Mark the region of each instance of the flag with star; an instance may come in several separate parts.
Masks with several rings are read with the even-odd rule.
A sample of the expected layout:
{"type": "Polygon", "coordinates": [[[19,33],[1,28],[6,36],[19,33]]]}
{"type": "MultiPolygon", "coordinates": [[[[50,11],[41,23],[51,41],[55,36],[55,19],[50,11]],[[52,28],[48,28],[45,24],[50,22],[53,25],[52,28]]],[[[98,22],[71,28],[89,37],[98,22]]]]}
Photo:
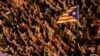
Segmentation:
{"type": "Polygon", "coordinates": [[[57,23],[63,23],[70,22],[77,21],[79,16],[79,6],[75,6],[70,8],[69,8],[66,12],[61,15],[58,20],[57,23]]]}

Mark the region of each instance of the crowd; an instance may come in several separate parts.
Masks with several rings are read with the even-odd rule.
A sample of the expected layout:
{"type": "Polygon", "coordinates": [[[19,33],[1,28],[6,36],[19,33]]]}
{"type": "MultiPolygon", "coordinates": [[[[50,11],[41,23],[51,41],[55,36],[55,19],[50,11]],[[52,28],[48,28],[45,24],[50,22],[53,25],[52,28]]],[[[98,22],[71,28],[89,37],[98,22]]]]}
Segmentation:
{"type": "Polygon", "coordinates": [[[98,0],[23,0],[22,4],[19,6],[12,0],[0,0],[0,53],[4,53],[8,55],[9,56],[100,56],[100,26],[98,25],[100,21],[98,22],[93,22],[100,19],[100,1],[98,0]],[[70,7],[75,6],[76,6],[79,5],[80,12],[79,17],[79,23],[75,22],[70,22],[59,24],[55,23],[57,22],[59,17],[63,12],[67,11],[70,7]]]}

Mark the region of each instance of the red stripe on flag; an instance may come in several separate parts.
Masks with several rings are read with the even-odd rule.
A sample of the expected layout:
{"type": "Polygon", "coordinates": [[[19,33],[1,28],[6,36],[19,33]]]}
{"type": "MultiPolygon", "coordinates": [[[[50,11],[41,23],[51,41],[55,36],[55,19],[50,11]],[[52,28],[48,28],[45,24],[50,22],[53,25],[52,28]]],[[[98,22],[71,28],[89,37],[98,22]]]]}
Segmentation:
{"type": "Polygon", "coordinates": [[[67,16],[65,17],[61,17],[58,19],[64,19],[75,18],[71,16],[67,16]]]}

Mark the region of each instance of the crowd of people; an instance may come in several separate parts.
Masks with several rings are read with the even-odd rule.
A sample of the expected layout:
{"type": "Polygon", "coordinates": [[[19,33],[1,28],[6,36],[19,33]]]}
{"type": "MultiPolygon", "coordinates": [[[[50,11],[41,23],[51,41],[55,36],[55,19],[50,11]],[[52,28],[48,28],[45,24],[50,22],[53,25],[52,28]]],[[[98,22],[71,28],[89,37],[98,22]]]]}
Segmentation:
{"type": "Polygon", "coordinates": [[[100,56],[100,27],[99,23],[100,13],[100,1],[98,0],[23,0],[22,4],[19,6],[12,0],[0,0],[0,53],[5,53],[9,56],[88,56],[92,55],[96,56],[100,56]],[[67,11],[70,7],[75,6],[76,6],[79,5],[79,19],[78,23],[76,22],[70,22],[59,24],[57,24],[59,17],[63,12],[67,11]]]}

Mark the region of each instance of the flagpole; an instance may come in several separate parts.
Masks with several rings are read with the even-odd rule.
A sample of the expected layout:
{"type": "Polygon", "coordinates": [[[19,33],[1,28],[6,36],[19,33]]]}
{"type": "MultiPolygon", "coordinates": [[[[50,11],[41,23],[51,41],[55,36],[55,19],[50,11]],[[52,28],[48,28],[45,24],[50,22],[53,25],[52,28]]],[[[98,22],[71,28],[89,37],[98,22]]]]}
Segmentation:
{"type": "MultiPolygon", "coordinates": [[[[79,17],[80,16],[78,16],[77,25],[77,36],[78,36],[79,24],[79,17]]],[[[78,8],[77,16],[78,14],[79,15],[79,5],[77,6],[78,8]]]]}

